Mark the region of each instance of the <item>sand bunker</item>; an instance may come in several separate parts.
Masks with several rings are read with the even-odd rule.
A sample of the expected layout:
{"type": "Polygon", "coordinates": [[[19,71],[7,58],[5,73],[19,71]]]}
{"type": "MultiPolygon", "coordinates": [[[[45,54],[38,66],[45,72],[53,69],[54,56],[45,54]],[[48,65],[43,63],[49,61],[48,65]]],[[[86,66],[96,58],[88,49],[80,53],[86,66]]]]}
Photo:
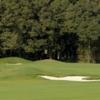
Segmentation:
{"type": "Polygon", "coordinates": [[[91,82],[100,81],[100,80],[91,80],[87,79],[90,77],[86,76],[70,76],[62,77],[58,77],[46,76],[42,76],[40,77],[45,79],[52,80],[61,80],[68,81],[72,81],[85,82],[91,82]]]}

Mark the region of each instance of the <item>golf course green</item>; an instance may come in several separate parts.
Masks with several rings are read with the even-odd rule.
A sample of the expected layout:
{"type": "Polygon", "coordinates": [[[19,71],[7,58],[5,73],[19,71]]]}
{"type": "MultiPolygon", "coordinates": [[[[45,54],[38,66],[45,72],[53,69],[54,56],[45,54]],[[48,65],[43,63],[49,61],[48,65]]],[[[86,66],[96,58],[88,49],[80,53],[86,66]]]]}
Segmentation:
{"type": "Polygon", "coordinates": [[[66,63],[53,60],[46,60],[34,61],[30,61],[23,59],[15,57],[12,57],[8,58],[1,58],[0,61],[0,100],[100,100],[100,83],[99,81],[95,82],[84,82],[66,81],[59,81],[47,80],[40,77],[42,75],[55,76],[60,77],[72,75],[75,76],[90,76],[92,80],[93,79],[100,79],[100,64],[91,64],[85,63],[87,64],[81,63],[66,63]]]}

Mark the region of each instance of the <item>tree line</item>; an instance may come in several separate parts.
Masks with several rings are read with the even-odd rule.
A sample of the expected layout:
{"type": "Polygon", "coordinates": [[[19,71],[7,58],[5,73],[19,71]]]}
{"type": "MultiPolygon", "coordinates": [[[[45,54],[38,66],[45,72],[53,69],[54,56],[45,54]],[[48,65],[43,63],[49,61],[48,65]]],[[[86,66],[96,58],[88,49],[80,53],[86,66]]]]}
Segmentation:
{"type": "Polygon", "coordinates": [[[13,56],[23,57],[31,60],[46,59],[48,58],[53,59],[64,61],[69,61],[76,62],[80,61],[85,62],[100,62],[100,0],[0,0],[0,57],[4,57],[13,56]]]}

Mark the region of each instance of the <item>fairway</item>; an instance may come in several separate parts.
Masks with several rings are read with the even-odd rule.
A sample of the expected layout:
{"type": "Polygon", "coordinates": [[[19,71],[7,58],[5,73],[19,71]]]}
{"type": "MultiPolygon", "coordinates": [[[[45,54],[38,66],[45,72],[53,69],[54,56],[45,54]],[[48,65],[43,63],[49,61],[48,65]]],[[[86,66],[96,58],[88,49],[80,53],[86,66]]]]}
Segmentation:
{"type": "Polygon", "coordinates": [[[0,99],[3,100],[68,100],[66,99],[71,100],[99,100],[100,98],[100,83],[94,82],[96,83],[85,83],[69,82],[62,82],[64,81],[60,82],[54,81],[38,80],[24,80],[18,81],[19,80],[15,81],[6,81],[0,82],[0,99]]]}
{"type": "Polygon", "coordinates": [[[19,58],[6,58],[0,60],[0,100],[99,100],[100,98],[100,82],[79,82],[61,81],[55,81],[47,80],[40,78],[40,75],[44,75],[55,76],[60,77],[58,76],[76,75],[74,76],[80,75],[87,76],[91,76],[91,79],[99,79],[100,77],[100,64],[96,64],[70,63],[66,63],[53,60],[48,60],[34,61],[34,62],[26,60],[19,58]],[[16,64],[19,63],[21,64],[16,64]]]}

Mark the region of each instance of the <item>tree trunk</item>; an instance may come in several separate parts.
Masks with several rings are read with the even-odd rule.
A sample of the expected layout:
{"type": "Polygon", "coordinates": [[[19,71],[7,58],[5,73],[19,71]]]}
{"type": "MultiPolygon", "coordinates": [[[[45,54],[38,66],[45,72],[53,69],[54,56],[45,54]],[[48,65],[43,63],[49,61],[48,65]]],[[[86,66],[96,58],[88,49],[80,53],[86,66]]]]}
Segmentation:
{"type": "Polygon", "coordinates": [[[87,49],[87,62],[90,63],[91,61],[91,41],[89,39],[87,49]]]}

